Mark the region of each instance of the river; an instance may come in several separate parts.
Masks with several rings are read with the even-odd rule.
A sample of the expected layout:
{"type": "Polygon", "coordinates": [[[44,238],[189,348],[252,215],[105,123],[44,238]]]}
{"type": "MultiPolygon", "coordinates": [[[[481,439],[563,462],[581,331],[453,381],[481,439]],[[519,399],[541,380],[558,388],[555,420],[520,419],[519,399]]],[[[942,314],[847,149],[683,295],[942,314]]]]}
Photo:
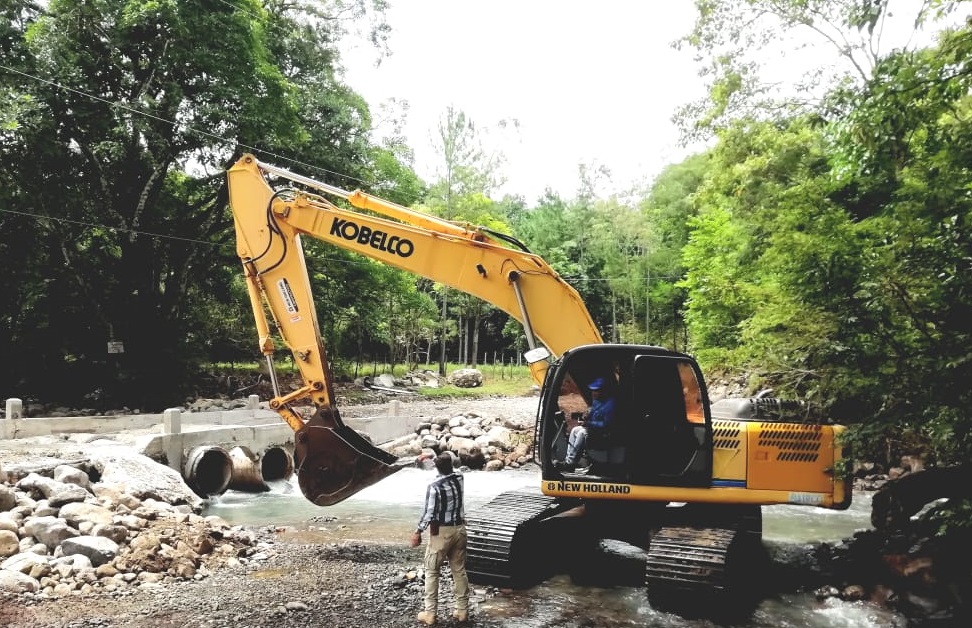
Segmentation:
{"type": "MultiPolygon", "coordinates": [[[[295,480],[274,482],[269,492],[255,494],[230,491],[209,503],[204,514],[217,515],[234,524],[289,526],[308,531],[324,542],[355,539],[405,543],[420,512],[426,486],[435,472],[408,467],[336,505],[322,509],[304,500],[295,480]]],[[[689,620],[651,608],[642,588],[616,587],[601,588],[575,585],[565,574],[526,590],[480,600],[477,607],[494,618],[506,618],[508,628],[573,628],[643,626],[663,628],[709,628],[717,625],[705,620],[689,620]]],[[[810,593],[775,596],[763,601],[746,623],[735,623],[735,628],[891,628],[906,626],[905,618],[871,604],[830,599],[820,602],[810,593]]],[[[847,512],[794,506],[770,506],[763,509],[764,539],[768,542],[798,544],[838,541],[851,536],[855,530],[869,527],[870,500],[867,494],[858,494],[847,512]]],[[[465,476],[467,510],[482,505],[503,491],[536,485],[539,475],[535,468],[494,472],[469,472],[465,476]]]]}

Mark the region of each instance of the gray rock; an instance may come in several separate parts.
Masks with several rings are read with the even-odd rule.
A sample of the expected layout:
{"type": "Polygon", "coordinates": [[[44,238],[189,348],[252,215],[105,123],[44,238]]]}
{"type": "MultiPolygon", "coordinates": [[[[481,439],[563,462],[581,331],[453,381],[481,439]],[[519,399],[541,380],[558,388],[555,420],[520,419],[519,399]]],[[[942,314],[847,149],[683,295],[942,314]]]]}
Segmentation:
{"type": "Polygon", "coordinates": [[[15,532],[10,530],[0,529],[0,558],[6,558],[18,553],[20,549],[19,544],[19,538],[15,532]]]}
{"type": "Polygon", "coordinates": [[[78,536],[64,541],[61,545],[62,549],[66,555],[79,554],[88,558],[95,567],[108,563],[118,554],[119,548],[118,544],[108,538],[99,536],[78,536]]]}
{"type": "Polygon", "coordinates": [[[44,496],[52,507],[59,507],[67,503],[83,501],[90,495],[84,488],[73,484],[66,484],[40,475],[36,473],[30,473],[16,484],[18,489],[38,493],[44,496]]]}
{"type": "Polygon", "coordinates": [[[13,555],[0,563],[0,573],[7,571],[12,571],[27,574],[37,565],[48,565],[48,558],[34,553],[27,552],[13,555]]]}
{"type": "Polygon", "coordinates": [[[63,483],[76,485],[86,489],[90,488],[90,480],[87,473],[69,465],[59,465],[54,470],[53,476],[55,480],[63,483]]]}
{"type": "Polygon", "coordinates": [[[453,452],[458,453],[462,451],[468,452],[474,448],[478,449],[477,443],[472,439],[454,436],[448,440],[448,449],[453,452]]]}
{"type": "Polygon", "coordinates": [[[0,512],[0,531],[5,530],[16,533],[19,529],[20,525],[16,519],[8,513],[4,513],[0,512]]]}
{"type": "Polygon", "coordinates": [[[55,547],[61,544],[64,540],[78,536],[78,532],[67,524],[64,520],[51,516],[34,517],[25,521],[24,528],[27,534],[33,537],[38,541],[49,547],[55,547]]]}
{"type": "Polygon", "coordinates": [[[6,486],[0,486],[0,512],[10,511],[17,506],[17,499],[14,490],[6,486]]]}
{"type": "Polygon", "coordinates": [[[477,443],[484,447],[496,447],[505,450],[512,449],[514,443],[513,432],[506,428],[498,425],[492,427],[483,435],[476,439],[477,443]]]}
{"type": "Polygon", "coordinates": [[[100,483],[114,488],[120,492],[131,495],[143,500],[151,498],[171,504],[188,504],[195,509],[201,509],[203,500],[192,491],[178,472],[147,457],[132,451],[119,448],[112,448],[108,450],[92,453],[91,462],[100,474],[100,483]]]}
{"type": "Polygon", "coordinates": [[[42,499],[36,502],[32,516],[38,517],[51,516],[58,516],[59,508],[52,506],[47,499],[42,499]]]}
{"type": "Polygon", "coordinates": [[[113,514],[109,509],[93,504],[80,502],[65,504],[60,510],[58,516],[76,527],[83,522],[89,522],[93,524],[97,524],[108,525],[112,523],[113,514]]]}
{"type": "Polygon", "coordinates": [[[454,385],[460,388],[470,388],[482,386],[484,381],[482,372],[476,369],[467,368],[460,369],[450,374],[449,381],[454,385]]]}
{"type": "Polygon", "coordinates": [[[0,591],[12,593],[29,593],[37,592],[40,588],[40,584],[37,580],[17,571],[4,570],[0,570],[0,591]]]}
{"type": "Polygon", "coordinates": [[[94,526],[91,533],[93,535],[108,538],[115,542],[120,544],[125,542],[128,537],[128,530],[125,526],[112,524],[108,525],[103,525],[99,524],[94,526]]]}

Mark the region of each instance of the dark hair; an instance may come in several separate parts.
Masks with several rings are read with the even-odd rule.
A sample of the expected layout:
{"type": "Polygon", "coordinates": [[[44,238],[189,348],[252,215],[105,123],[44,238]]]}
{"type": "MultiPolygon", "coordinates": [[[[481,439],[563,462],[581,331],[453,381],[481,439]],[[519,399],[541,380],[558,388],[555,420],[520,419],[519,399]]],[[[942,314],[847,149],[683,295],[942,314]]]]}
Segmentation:
{"type": "Polygon", "coordinates": [[[442,452],[435,458],[435,466],[439,473],[443,475],[449,474],[453,472],[453,458],[451,453],[447,452],[442,452]]]}

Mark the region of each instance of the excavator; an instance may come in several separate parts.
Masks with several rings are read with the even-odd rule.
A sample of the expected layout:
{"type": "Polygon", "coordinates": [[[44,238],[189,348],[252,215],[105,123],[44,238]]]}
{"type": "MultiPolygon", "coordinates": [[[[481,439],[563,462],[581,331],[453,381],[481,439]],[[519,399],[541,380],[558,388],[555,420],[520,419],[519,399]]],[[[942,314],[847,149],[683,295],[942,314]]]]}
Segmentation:
{"type": "Polygon", "coordinates": [[[605,343],[579,294],[543,260],[512,236],[477,226],[440,219],[357,190],[351,192],[263,162],[246,153],[226,172],[237,244],[258,333],[260,351],[266,358],[274,395],[269,404],[294,431],[295,470],[302,494],[315,505],[330,506],[415,462],[389,454],[343,423],[334,397],[333,380],[319,326],[300,238],[311,237],[478,297],[522,323],[529,349],[524,356],[540,389],[533,456],[540,469],[539,486],[506,492],[467,514],[468,572],[474,582],[514,588],[532,585],[546,576],[564,552],[582,556],[601,540],[612,539],[635,546],[644,553],[644,581],[651,603],[665,606],[672,600],[728,599],[745,589],[760,550],[763,505],[788,504],[840,510],[850,507],[852,495],[840,425],[812,419],[781,400],[769,398],[736,399],[710,404],[703,374],[694,357],[658,346],[605,343]],[[586,450],[576,464],[563,465],[572,428],[584,422],[592,402],[592,381],[614,399],[615,415],[609,432],[590,430],[586,450]],[[291,392],[281,393],[274,368],[272,329],[292,353],[303,383],[291,392]]]}

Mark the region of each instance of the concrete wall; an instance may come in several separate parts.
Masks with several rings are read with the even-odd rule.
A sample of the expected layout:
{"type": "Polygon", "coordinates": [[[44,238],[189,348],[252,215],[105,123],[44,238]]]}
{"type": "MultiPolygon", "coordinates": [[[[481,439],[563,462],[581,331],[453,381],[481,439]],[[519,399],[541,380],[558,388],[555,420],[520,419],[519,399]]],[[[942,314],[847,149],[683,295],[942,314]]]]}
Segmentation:
{"type": "MultiPolygon", "coordinates": [[[[245,446],[256,452],[275,446],[293,445],[293,432],[275,411],[258,408],[258,397],[250,396],[247,409],[204,412],[183,412],[178,409],[171,409],[161,414],[146,414],[119,416],[60,417],[46,418],[23,418],[21,400],[12,398],[6,400],[6,418],[0,420],[0,439],[15,439],[76,433],[99,434],[153,432],[136,437],[137,447],[149,456],[168,452],[168,458],[175,458],[179,448],[184,453],[198,446],[207,445],[227,447],[245,446]]],[[[401,404],[393,402],[388,416],[343,419],[348,426],[369,436],[373,442],[380,445],[415,432],[420,418],[401,415],[401,404]]]]}

